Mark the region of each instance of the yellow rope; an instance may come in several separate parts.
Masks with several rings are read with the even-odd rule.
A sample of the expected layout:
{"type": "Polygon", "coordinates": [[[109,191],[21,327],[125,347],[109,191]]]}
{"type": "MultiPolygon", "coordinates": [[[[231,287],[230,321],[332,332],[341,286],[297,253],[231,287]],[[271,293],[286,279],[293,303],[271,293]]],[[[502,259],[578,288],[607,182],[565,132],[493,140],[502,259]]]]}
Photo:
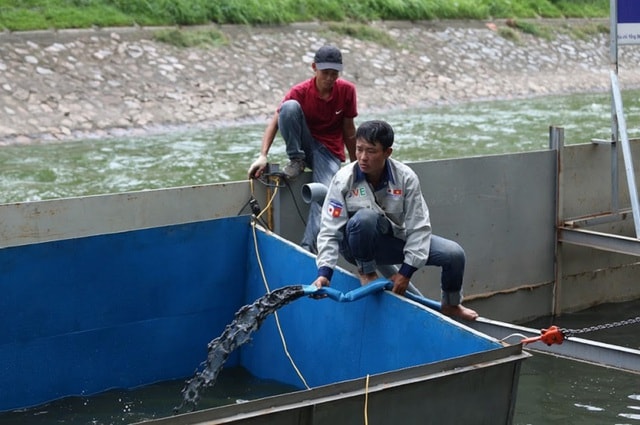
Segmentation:
{"type": "MultiPolygon", "coordinates": [[[[266,277],[258,248],[256,228],[256,221],[263,213],[269,209],[277,194],[279,180],[276,176],[276,183],[274,192],[266,206],[256,218],[252,222],[252,226],[255,252],[263,281],[267,293],[271,292],[266,277]]],[[[285,353],[297,374],[307,389],[311,389],[310,388],[289,352],[279,319],[277,310],[274,315],[285,353]]],[[[365,391],[364,420],[365,425],[368,425],[368,399],[369,373],[366,377],[365,391]]],[[[250,178],[251,186],[251,192],[253,196],[253,182],[250,178]]]]}
{"type": "MultiPolygon", "coordinates": [[[[295,362],[289,352],[279,319],[277,311],[274,314],[278,331],[280,336],[285,353],[297,374],[303,383],[306,389],[310,389],[310,388],[302,374],[296,365],[295,362]]],[[[256,256],[267,294],[271,292],[266,278],[258,247],[256,227],[256,220],[252,220],[252,225],[254,245],[256,256]]],[[[266,211],[271,204],[277,193],[277,186],[276,189],[263,212],[266,211]]]]}
{"type": "Polygon", "coordinates": [[[364,415],[364,421],[365,425],[368,425],[368,397],[369,379],[369,375],[368,373],[366,377],[365,392],[364,415]]]}
{"type": "MultiPolygon", "coordinates": [[[[275,184],[275,188],[273,193],[266,206],[265,207],[255,219],[259,219],[266,210],[267,212],[271,205],[277,194],[278,190],[279,179],[278,177],[274,177],[275,184]]],[[[252,193],[253,195],[253,191],[252,189],[252,193]]]]}

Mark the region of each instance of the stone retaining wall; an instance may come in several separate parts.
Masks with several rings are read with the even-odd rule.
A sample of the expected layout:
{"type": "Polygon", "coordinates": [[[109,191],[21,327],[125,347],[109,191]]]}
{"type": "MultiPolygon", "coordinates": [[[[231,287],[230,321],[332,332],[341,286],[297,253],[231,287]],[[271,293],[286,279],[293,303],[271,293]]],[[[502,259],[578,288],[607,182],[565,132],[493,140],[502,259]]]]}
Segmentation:
{"type": "MultiPolygon", "coordinates": [[[[343,77],[357,84],[360,111],[392,110],[482,99],[505,99],[575,92],[603,91],[609,89],[610,53],[608,32],[580,40],[564,29],[570,22],[558,21],[556,36],[550,41],[522,33],[518,42],[502,37],[497,30],[506,23],[463,22],[377,23],[371,25],[385,32],[396,42],[392,48],[330,32],[325,24],[301,24],[273,27],[215,27],[225,34],[229,43],[218,47],[181,49],[154,41],[150,29],[115,29],[0,33],[0,145],[89,137],[104,137],[114,134],[161,131],[168,126],[194,125],[211,126],[250,121],[266,122],[289,86],[312,75],[310,64],[316,49],[327,42],[342,48],[345,64],[343,77]]],[[[636,46],[626,47],[619,52],[620,80],[623,88],[640,87],[640,51],[636,46]]]]}

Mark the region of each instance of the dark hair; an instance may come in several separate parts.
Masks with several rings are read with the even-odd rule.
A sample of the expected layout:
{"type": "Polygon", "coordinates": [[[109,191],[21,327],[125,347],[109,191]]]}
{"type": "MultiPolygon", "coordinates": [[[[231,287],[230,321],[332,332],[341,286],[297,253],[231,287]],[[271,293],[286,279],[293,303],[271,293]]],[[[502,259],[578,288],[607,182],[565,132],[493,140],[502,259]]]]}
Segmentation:
{"type": "Polygon", "coordinates": [[[356,131],[356,139],[362,139],[372,144],[379,142],[385,150],[393,145],[394,137],[394,132],[391,126],[387,122],[380,120],[370,120],[372,121],[367,121],[360,124],[356,131]]]}

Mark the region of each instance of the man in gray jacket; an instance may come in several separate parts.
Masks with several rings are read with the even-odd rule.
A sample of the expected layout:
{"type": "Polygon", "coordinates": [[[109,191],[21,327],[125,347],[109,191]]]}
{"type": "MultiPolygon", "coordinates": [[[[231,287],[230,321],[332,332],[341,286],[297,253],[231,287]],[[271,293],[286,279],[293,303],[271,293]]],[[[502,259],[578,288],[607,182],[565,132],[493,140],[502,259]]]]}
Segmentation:
{"type": "Polygon", "coordinates": [[[428,265],[441,267],[442,314],[473,321],[479,316],[476,312],[461,305],[465,255],[464,250],[455,242],[432,234],[428,209],[422,194],[418,177],[412,169],[398,161],[390,158],[394,136],[393,128],[385,121],[368,121],[361,124],[356,131],[356,161],[342,168],[332,179],[323,205],[320,230],[317,241],[318,251],[317,260],[318,276],[314,283],[318,287],[329,286],[340,253],[351,263],[357,265],[360,281],[364,285],[378,278],[377,265],[401,264],[399,271],[389,278],[393,283],[393,292],[404,295],[413,274],[418,268],[428,265]]]}

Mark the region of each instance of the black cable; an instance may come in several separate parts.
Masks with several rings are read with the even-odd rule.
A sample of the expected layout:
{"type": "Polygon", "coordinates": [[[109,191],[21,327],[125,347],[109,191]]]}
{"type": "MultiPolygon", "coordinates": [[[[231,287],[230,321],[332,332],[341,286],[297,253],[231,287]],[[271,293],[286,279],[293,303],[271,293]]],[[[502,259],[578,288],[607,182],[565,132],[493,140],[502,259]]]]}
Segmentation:
{"type": "Polygon", "coordinates": [[[272,172],[270,173],[264,173],[261,177],[257,179],[260,183],[267,187],[273,187],[282,188],[285,186],[282,184],[276,184],[269,182],[269,177],[278,177],[280,181],[282,181],[286,182],[286,178],[283,172],[272,172]]]}
{"type": "MultiPolygon", "coordinates": [[[[294,205],[303,225],[306,227],[307,224],[298,204],[292,188],[283,172],[271,172],[262,174],[261,177],[256,179],[258,181],[262,184],[267,187],[276,188],[282,188],[286,187],[289,191],[291,195],[294,205]],[[279,183],[275,184],[268,181],[270,177],[279,177],[279,181],[284,183],[279,183]]],[[[257,201],[252,196],[242,208],[240,211],[252,202],[254,202],[257,206],[257,201]]],[[[260,213],[253,212],[257,217],[260,213]]],[[[269,228],[268,225],[264,227],[269,228]]],[[[262,221],[262,222],[264,226],[264,221],[262,221]]],[[[252,208],[253,211],[253,205],[252,208]]]]}
{"type": "Polygon", "coordinates": [[[243,205],[237,214],[237,216],[239,216],[241,215],[243,210],[248,206],[253,198],[253,196],[251,196],[249,200],[243,205]]]}
{"type": "Polygon", "coordinates": [[[252,217],[257,221],[264,227],[267,229],[272,230],[264,220],[261,216],[262,210],[255,197],[251,196],[249,200],[249,204],[252,211],[252,217]]]}

